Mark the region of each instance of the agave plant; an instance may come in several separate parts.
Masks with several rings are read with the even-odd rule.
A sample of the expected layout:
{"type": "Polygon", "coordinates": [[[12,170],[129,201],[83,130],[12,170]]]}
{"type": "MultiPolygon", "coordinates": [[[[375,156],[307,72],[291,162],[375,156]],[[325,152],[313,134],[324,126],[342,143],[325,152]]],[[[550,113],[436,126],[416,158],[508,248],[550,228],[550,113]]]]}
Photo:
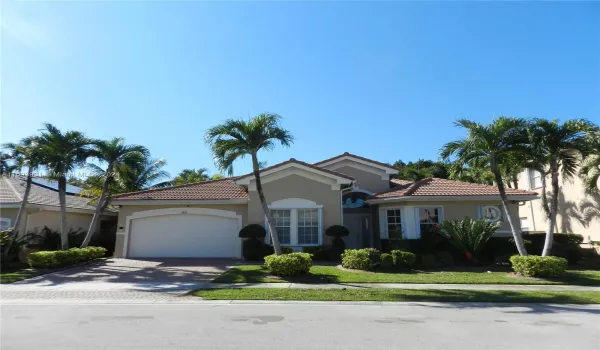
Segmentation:
{"type": "Polygon", "coordinates": [[[469,218],[466,218],[462,220],[444,221],[442,227],[441,234],[447,238],[457,248],[465,252],[466,259],[470,261],[474,258],[473,257],[495,233],[501,225],[499,222],[490,222],[482,220],[473,220],[469,218]]]}

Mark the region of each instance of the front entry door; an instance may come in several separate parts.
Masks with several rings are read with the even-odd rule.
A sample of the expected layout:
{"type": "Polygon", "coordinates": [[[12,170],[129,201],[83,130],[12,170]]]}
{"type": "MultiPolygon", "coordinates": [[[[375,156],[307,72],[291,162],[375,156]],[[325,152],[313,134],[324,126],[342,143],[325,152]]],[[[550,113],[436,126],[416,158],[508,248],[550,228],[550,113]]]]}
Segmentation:
{"type": "Polygon", "coordinates": [[[345,237],[344,240],[346,245],[346,249],[358,249],[371,246],[370,231],[371,222],[370,221],[370,214],[362,213],[344,213],[344,226],[347,227],[350,232],[349,236],[345,237]]]}

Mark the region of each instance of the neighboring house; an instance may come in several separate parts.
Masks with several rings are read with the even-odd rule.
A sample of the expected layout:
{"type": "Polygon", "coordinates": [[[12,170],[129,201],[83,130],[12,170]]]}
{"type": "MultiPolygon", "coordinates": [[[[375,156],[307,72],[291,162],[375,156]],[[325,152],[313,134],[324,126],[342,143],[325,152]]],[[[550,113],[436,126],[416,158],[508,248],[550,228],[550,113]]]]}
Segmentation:
{"type": "MultiPolygon", "coordinates": [[[[60,230],[60,211],[58,191],[52,183],[45,180],[44,182],[33,182],[29,196],[26,211],[21,221],[19,230],[20,234],[26,232],[38,233],[46,226],[53,230],[60,230]]],[[[4,230],[13,226],[23,198],[26,184],[25,177],[18,175],[0,177],[0,229],[4,230]]],[[[67,218],[69,229],[87,231],[96,206],[89,204],[90,199],[68,192],[66,196],[67,218]]],[[[108,226],[116,220],[118,214],[114,211],[108,209],[100,219],[100,227],[108,226]]]]}
{"type": "MultiPolygon", "coordinates": [[[[326,228],[335,224],[347,226],[352,234],[344,239],[348,248],[377,246],[380,239],[419,239],[423,232],[444,219],[481,218],[503,222],[499,234],[508,236],[510,232],[501,209],[497,187],[430,178],[413,183],[390,178],[398,172],[393,166],[347,153],[311,165],[294,159],[261,169],[261,177],[266,199],[274,217],[281,244],[299,250],[303,247],[329,244],[331,239],[323,234],[326,228]]],[[[113,198],[111,204],[120,206],[115,257],[241,257],[241,240],[238,236],[239,229],[248,224],[265,224],[265,217],[257,193],[253,173],[236,177],[118,195],[113,198]]],[[[518,202],[536,199],[537,193],[521,190],[508,190],[511,203],[510,210],[518,217],[518,202]]]]}
{"type": "MultiPolygon", "coordinates": [[[[557,228],[555,232],[582,234],[584,241],[600,241],[600,194],[586,194],[583,181],[578,176],[574,176],[572,180],[565,180],[559,175],[560,191],[558,201],[557,228]]],[[[539,232],[547,230],[548,226],[547,217],[542,207],[542,199],[537,199],[523,204],[519,208],[520,221],[524,231],[539,232]]],[[[523,189],[541,192],[542,178],[539,172],[531,169],[526,169],[519,176],[518,187],[523,189]]],[[[546,179],[546,187],[547,193],[551,193],[551,184],[549,175],[546,179]]]]}

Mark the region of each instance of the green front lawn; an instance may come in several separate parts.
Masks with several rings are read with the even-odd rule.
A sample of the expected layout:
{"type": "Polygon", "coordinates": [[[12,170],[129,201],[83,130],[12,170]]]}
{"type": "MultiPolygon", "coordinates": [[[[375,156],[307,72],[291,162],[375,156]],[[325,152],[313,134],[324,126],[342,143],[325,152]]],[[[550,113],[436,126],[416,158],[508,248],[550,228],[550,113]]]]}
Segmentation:
{"type": "Polygon", "coordinates": [[[552,279],[541,279],[518,277],[506,272],[479,272],[445,271],[377,272],[350,271],[342,270],[332,266],[313,266],[308,275],[297,278],[277,278],[269,275],[268,271],[263,266],[255,265],[244,265],[235,267],[213,280],[216,283],[266,283],[291,282],[314,283],[429,283],[452,284],[560,284],[583,285],[600,285],[600,270],[570,270],[564,277],[552,279]]]}
{"type": "Polygon", "coordinates": [[[8,269],[0,271],[0,284],[4,284],[11,283],[29,278],[33,277],[40,274],[40,272],[36,270],[32,269],[20,268],[22,269],[8,269]]]}
{"type": "Polygon", "coordinates": [[[193,294],[206,300],[293,300],[316,301],[397,301],[430,302],[500,302],[523,303],[558,303],[581,304],[600,304],[600,292],[576,292],[564,291],[554,292],[532,291],[479,291],[457,290],[413,290],[391,289],[348,289],[344,290],[320,289],[287,289],[255,288],[245,288],[241,289],[219,289],[194,291],[193,294]]]}

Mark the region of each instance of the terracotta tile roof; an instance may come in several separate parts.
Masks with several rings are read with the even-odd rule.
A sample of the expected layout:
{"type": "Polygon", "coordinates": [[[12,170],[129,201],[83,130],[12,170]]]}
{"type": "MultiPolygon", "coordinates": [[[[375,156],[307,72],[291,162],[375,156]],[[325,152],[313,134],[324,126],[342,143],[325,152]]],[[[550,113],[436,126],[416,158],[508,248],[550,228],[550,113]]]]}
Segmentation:
{"type": "Polygon", "coordinates": [[[247,199],[248,195],[245,187],[238,185],[233,182],[234,178],[228,178],[224,179],[214,180],[163,188],[147,190],[122,194],[111,197],[113,202],[117,205],[119,200],[220,200],[243,199],[247,199]]]}
{"type": "MultiPolygon", "coordinates": [[[[289,160],[261,169],[260,172],[264,172],[273,169],[292,163],[294,163],[302,165],[322,172],[328,173],[332,175],[345,178],[350,180],[354,180],[354,178],[350,176],[343,173],[338,172],[327,169],[311,164],[300,161],[294,158],[290,158],[289,160]]],[[[244,178],[254,174],[253,173],[249,173],[238,177],[236,178],[244,178]]]]}
{"type": "MultiPolygon", "coordinates": [[[[16,204],[21,202],[25,192],[26,180],[24,176],[17,175],[13,176],[4,176],[0,177],[0,204],[16,204]]],[[[59,206],[58,190],[33,182],[28,199],[28,203],[46,206],[59,206]]],[[[66,196],[66,208],[80,209],[94,211],[95,209],[95,204],[90,202],[90,198],[67,193],[66,196]]],[[[105,211],[110,212],[115,211],[114,208],[107,207],[105,211]]]]}
{"type": "Polygon", "coordinates": [[[393,178],[391,179],[390,180],[390,187],[394,187],[406,185],[411,184],[415,181],[413,181],[393,178]]]}
{"type": "Polygon", "coordinates": [[[346,156],[351,157],[358,159],[375,164],[392,169],[397,170],[392,165],[380,162],[370,159],[356,155],[352,154],[348,152],[346,152],[342,154],[337,156],[314,163],[314,165],[320,166],[320,165],[346,156]]]}
{"type": "MultiPolygon", "coordinates": [[[[432,178],[428,178],[412,183],[398,184],[390,190],[375,194],[370,197],[372,199],[377,199],[416,196],[482,196],[499,195],[498,188],[494,186],[464,182],[446,179],[432,178]]],[[[537,195],[537,192],[506,188],[507,195],[537,195]]]]}

